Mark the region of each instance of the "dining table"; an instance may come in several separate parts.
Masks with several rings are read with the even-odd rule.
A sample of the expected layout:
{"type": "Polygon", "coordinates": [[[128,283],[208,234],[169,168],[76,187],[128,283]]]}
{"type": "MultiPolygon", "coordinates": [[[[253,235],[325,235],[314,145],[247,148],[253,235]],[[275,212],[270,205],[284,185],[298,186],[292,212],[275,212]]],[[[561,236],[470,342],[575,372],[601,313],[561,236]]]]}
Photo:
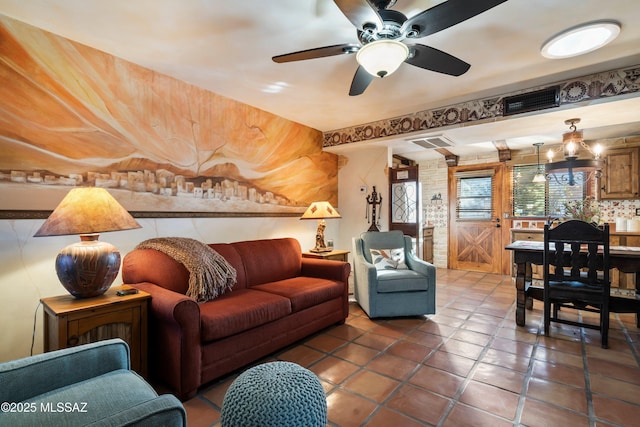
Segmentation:
{"type": "MultiPolygon", "coordinates": [[[[532,265],[543,265],[543,257],[544,241],[527,241],[517,240],[508,245],[504,248],[513,252],[513,261],[516,267],[515,273],[516,301],[516,324],[524,327],[526,320],[526,309],[531,309],[533,305],[533,299],[543,300],[544,287],[536,285],[532,279],[532,265]]],[[[640,328],[640,247],[630,246],[610,246],[609,251],[610,268],[615,268],[624,273],[635,273],[635,295],[625,296],[612,294],[610,298],[610,312],[619,313],[636,313],[636,326],[640,328]]]]}

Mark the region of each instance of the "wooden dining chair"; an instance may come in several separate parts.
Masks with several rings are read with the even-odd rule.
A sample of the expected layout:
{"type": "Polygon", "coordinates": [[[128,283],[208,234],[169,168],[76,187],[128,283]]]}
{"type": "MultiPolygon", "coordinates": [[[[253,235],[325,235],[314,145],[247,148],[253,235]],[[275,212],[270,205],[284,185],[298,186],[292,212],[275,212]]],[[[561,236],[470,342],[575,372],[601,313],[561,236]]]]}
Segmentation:
{"type": "Polygon", "coordinates": [[[544,334],[549,336],[550,321],[598,330],[601,334],[601,348],[607,348],[608,342],[610,285],[609,274],[609,224],[600,227],[580,220],[569,220],[552,228],[547,224],[544,228],[544,237],[545,249],[543,253],[544,293],[544,334]],[[600,320],[598,325],[564,318],[559,316],[560,309],[565,307],[580,310],[598,312],[600,320]]]}

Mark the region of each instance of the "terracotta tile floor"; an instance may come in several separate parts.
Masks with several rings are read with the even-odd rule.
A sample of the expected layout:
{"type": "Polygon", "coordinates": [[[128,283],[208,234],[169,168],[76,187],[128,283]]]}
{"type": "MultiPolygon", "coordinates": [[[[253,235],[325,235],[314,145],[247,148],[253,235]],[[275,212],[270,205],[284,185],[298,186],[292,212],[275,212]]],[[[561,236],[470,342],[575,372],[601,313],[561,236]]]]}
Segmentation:
{"type": "MultiPolygon", "coordinates": [[[[370,320],[355,302],[351,304],[350,315],[345,324],[327,329],[261,361],[285,360],[300,364],[318,375],[326,391],[330,426],[572,426],[640,426],[640,330],[635,327],[635,316],[626,314],[612,314],[609,349],[601,349],[599,332],[553,323],[550,338],[541,334],[541,303],[535,302],[533,311],[527,311],[527,327],[517,327],[514,320],[515,292],[511,278],[507,276],[439,269],[437,283],[437,315],[425,317],[370,320]]],[[[189,426],[218,426],[224,393],[239,373],[235,373],[204,387],[196,397],[186,402],[189,426]]]]}

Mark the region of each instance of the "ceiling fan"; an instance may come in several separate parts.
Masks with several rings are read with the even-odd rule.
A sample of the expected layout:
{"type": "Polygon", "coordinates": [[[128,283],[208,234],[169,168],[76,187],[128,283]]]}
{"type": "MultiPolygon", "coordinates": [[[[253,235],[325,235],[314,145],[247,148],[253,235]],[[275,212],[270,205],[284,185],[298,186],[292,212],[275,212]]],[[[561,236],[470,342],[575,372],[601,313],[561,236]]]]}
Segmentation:
{"type": "Polygon", "coordinates": [[[349,95],[355,96],[363,93],[375,77],[383,77],[392,73],[404,62],[425,69],[454,76],[461,76],[470,68],[470,64],[438,49],[417,43],[408,46],[404,40],[422,38],[448,28],[497,6],[508,0],[448,0],[409,18],[399,11],[390,9],[397,0],[333,0],[337,6],[357,29],[357,36],[360,43],[347,43],[304,50],[272,57],[274,62],[281,63],[347,54],[356,54],[358,66],[351,85],[349,95]]]}

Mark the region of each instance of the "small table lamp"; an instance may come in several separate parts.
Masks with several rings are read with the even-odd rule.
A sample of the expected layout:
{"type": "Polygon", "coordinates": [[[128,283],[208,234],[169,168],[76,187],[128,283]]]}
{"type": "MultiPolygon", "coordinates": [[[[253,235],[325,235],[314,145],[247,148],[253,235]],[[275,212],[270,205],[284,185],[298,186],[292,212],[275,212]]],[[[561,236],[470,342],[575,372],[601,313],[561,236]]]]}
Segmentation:
{"type": "Polygon", "coordinates": [[[56,259],[56,270],[59,280],[69,293],[78,298],[86,298],[101,295],[110,287],[119,271],[121,259],[118,250],[111,244],[98,241],[98,233],[132,229],[141,227],[135,219],[103,188],[91,187],[73,188],[64,198],[33,237],[68,235],[79,234],[81,241],[68,246],[59,253],[56,259]]]}
{"type": "Polygon", "coordinates": [[[326,227],[325,218],[341,218],[340,214],[336,211],[330,203],[326,201],[321,201],[319,202],[314,202],[309,206],[300,219],[318,219],[318,226],[315,239],[316,245],[313,249],[310,249],[311,252],[328,252],[332,251],[332,248],[327,248],[324,239],[324,231],[326,227]]]}

